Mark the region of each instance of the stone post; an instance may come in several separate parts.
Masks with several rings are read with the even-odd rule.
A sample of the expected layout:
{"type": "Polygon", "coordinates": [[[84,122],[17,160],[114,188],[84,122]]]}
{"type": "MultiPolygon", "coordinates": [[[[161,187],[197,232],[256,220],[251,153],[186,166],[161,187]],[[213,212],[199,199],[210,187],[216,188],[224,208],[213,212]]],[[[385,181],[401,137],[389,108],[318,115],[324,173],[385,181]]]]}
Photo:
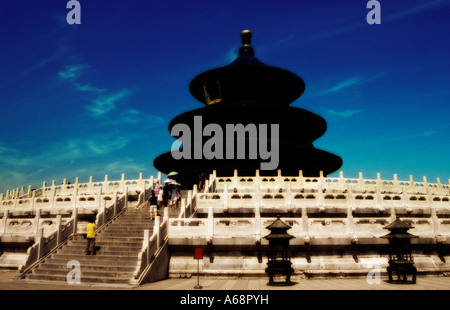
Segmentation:
{"type": "Polygon", "coordinates": [[[128,187],[125,186],[124,189],[124,208],[127,208],[128,202],[128,187]]]}
{"type": "Polygon", "coordinates": [[[35,199],[36,191],[32,191],[31,196],[31,209],[34,210],[35,210],[35,203],[36,197],[35,199]]]}
{"type": "Polygon", "coordinates": [[[88,182],[89,186],[88,184],[89,191],[90,193],[93,189],[93,186],[92,185],[93,181],[93,177],[91,175],[89,178],[89,184],[88,182]]]}
{"type": "Polygon", "coordinates": [[[414,190],[414,180],[412,175],[410,175],[409,178],[409,187],[408,187],[410,191],[414,190]]]}
{"type": "Polygon", "coordinates": [[[151,256],[149,252],[150,250],[149,244],[150,240],[150,232],[147,228],[145,231],[144,229],[144,238],[142,247],[143,249],[147,249],[146,261],[146,265],[148,265],[150,261],[150,256],[151,256]]]}
{"type": "Polygon", "coordinates": [[[208,244],[212,244],[213,240],[214,230],[214,212],[212,207],[211,207],[209,208],[208,209],[207,228],[207,233],[206,240],[208,244]]]}
{"type": "Polygon", "coordinates": [[[105,175],[105,179],[104,179],[102,188],[103,188],[106,193],[110,192],[109,191],[108,176],[109,175],[105,175]]]}
{"type": "Polygon", "coordinates": [[[193,186],[193,195],[194,197],[197,193],[197,190],[198,186],[199,185],[195,184],[193,186]]]}
{"type": "Polygon", "coordinates": [[[302,206],[302,217],[301,221],[302,229],[302,234],[306,241],[307,242],[309,243],[310,240],[309,235],[309,221],[307,212],[307,208],[306,206],[302,206]]]}
{"type": "MultiPolygon", "coordinates": [[[[55,180],[52,180],[51,191],[51,197],[54,198],[56,195],[56,185],[55,180]]],[[[54,206],[54,200],[53,198],[52,201],[52,209],[54,206]]]]}
{"type": "Polygon", "coordinates": [[[282,188],[283,182],[282,173],[281,175],[281,171],[279,168],[277,171],[276,185],[278,189],[282,188]]]}
{"type": "Polygon", "coordinates": [[[78,188],[75,184],[74,186],[73,197],[72,204],[72,208],[76,208],[77,207],[78,197],[78,188]]]}
{"type": "Polygon", "coordinates": [[[56,220],[56,246],[58,246],[60,244],[61,240],[62,227],[61,226],[62,217],[61,215],[57,215],[56,220]]]}
{"type": "Polygon", "coordinates": [[[428,189],[428,182],[426,176],[423,176],[423,179],[424,187],[428,189]]]}
{"type": "Polygon", "coordinates": [[[78,217],[78,208],[74,207],[73,210],[72,214],[73,222],[73,231],[71,231],[75,234],[77,233],[78,217]]]}
{"type": "Polygon", "coordinates": [[[9,210],[4,210],[4,214],[1,222],[2,225],[1,226],[0,233],[2,234],[6,233],[7,221],[9,214],[9,210]]]}
{"type": "Polygon", "coordinates": [[[158,180],[160,185],[162,185],[162,176],[161,172],[158,171],[158,180]]]}
{"type": "Polygon", "coordinates": [[[292,198],[291,183],[288,183],[287,186],[286,194],[285,199],[286,204],[289,211],[293,211],[292,202],[292,198]]]}
{"type": "Polygon", "coordinates": [[[224,185],[223,198],[223,206],[226,211],[228,208],[228,184],[225,183],[224,185]]]}
{"type": "Polygon", "coordinates": [[[44,235],[44,228],[40,228],[37,235],[35,239],[35,244],[37,244],[37,260],[41,259],[42,255],[43,257],[44,235]]]}
{"type": "Polygon", "coordinates": [[[99,210],[100,208],[102,215],[102,224],[103,226],[106,222],[106,200],[101,203],[101,197],[100,200],[100,206],[99,210]]]}
{"type": "Polygon", "coordinates": [[[156,234],[157,244],[157,249],[161,248],[160,247],[160,241],[161,243],[160,236],[160,216],[156,216],[154,222],[154,233],[152,234],[156,234]]]}
{"type": "Polygon", "coordinates": [[[128,189],[126,189],[125,174],[121,174],[121,180],[120,185],[121,183],[122,192],[124,192],[128,189]]]}
{"type": "Polygon", "coordinates": [[[253,183],[259,191],[261,179],[260,176],[260,170],[258,169],[257,168],[255,174],[255,179],[253,183]]]}
{"type": "Polygon", "coordinates": [[[398,176],[397,174],[394,174],[394,178],[393,183],[395,189],[398,189],[399,185],[398,176]]]}
{"type": "Polygon", "coordinates": [[[320,208],[324,207],[324,199],[322,187],[322,183],[320,181],[318,185],[317,198],[317,206],[320,208]]]}
{"type": "Polygon", "coordinates": [[[189,207],[189,216],[193,213],[193,209],[192,196],[192,190],[189,190],[187,194],[187,204],[189,207]]]}
{"type": "Polygon", "coordinates": [[[118,212],[117,207],[118,209],[118,196],[117,191],[114,191],[113,206],[114,217],[115,216],[116,216],[118,212]]]}
{"type": "Polygon", "coordinates": [[[16,191],[16,195],[14,197],[14,202],[13,206],[15,210],[18,206],[18,200],[19,194],[18,196],[18,191],[16,191]]]}
{"type": "Polygon", "coordinates": [[[203,192],[205,193],[209,192],[208,188],[209,190],[209,181],[207,178],[205,181],[205,186],[203,192]]]}
{"type": "Polygon", "coordinates": [[[255,242],[256,244],[260,244],[261,242],[261,222],[260,207],[258,203],[255,208],[255,218],[254,222],[255,228],[254,226],[255,236],[255,242]]]}
{"type": "Polygon", "coordinates": [[[169,208],[167,207],[165,208],[164,209],[164,216],[163,221],[168,220],[169,218],[169,208]]]}
{"type": "Polygon", "coordinates": [[[299,185],[297,186],[304,187],[305,183],[305,181],[303,175],[303,171],[301,170],[299,170],[299,174],[297,184],[299,185]]]}
{"type": "Polygon", "coordinates": [[[353,208],[355,204],[354,197],[354,195],[352,191],[350,186],[348,184],[347,191],[347,198],[348,202],[347,207],[347,216],[346,220],[347,232],[350,238],[350,241],[354,240],[355,237],[356,239],[356,226],[354,218],[352,212],[353,212],[353,208]]]}
{"type": "Polygon", "coordinates": [[[186,219],[186,199],[185,198],[181,199],[180,215],[181,214],[182,214],[184,219],[185,217],[186,219]]]}
{"type": "MultiPolygon", "coordinates": [[[[143,180],[143,174],[141,171],[139,174],[138,184],[139,188],[144,194],[145,196],[145,182],[143,180]]],[[[151,177],[151,187],[153,187],[153,177],[151,177]]],[[[145,197],[144,198],[145,200],[145,197]]]]}
{"type": "Polygon", "coordinates": [[[40,230],[40,223],[41,213],[41,209],[36,209],[36,213],[33,224],[34,226],[34,234],[36,238],[40,230]]]}
{"type": "Polygon", "coordinates": [[[102,206],[102,187],[100,187],[98,193],[97,192],[98,205],[99,210],[102,206]]]}

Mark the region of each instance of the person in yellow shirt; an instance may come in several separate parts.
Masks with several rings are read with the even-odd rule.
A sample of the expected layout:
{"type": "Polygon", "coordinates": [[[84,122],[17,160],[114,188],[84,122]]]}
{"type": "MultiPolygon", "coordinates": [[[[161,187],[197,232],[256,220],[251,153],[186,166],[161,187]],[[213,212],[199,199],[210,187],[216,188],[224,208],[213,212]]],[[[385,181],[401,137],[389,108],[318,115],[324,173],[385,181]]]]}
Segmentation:
{"type": "Polygon", "coordinates": [[[86,238],[87,238],[86,255],[95,255],[95,231],[97,228],[96,223],[95,225],[95,220],[93,220],[87,225],[86,229],[87,233],[86,238]]]}

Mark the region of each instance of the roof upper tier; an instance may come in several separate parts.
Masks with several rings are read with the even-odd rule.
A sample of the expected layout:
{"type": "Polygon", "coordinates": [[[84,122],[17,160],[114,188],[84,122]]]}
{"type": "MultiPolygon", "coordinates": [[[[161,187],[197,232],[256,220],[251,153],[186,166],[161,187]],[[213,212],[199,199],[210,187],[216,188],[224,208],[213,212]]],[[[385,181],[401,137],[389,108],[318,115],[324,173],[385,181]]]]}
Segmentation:
{"type": "Polygon", "coordinates": [[[306,86],[301,78],[289,71],[279,68],[266,65],[260,61],[255,57],[253,48],[250,46],[251,32],[247,30],[242,32],[242,46],[239,51],[239,55],[233,62],[226,66],[210,70],[202,73],[193,79],[190,85],[190,91],[194,98],[208,105],[210,104],[232,102],[267,102],[288,105],[302,95],[306,86]]]}

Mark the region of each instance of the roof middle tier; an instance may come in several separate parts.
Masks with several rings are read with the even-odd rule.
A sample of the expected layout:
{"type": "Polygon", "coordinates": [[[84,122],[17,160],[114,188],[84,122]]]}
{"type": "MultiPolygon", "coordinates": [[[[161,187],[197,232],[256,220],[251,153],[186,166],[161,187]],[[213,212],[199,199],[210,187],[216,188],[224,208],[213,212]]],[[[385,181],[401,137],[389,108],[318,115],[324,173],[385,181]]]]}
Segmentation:
{"type": "Polygon", "coordinates": [[[169,131],[172,132],[172,128],[177,124],[185,124],[194,131],[194,122],[201,122],[202,129],[209,124],[217,124],[221,126],[224,131],[227,124],[235,125],[240,124],[246,126],[249,124],[261,125],[265,124],[270,125],[279,125],[280,140],[297,141],[297,142],[310,143],[322,136],[327,131],[327,123],[322,117],[309,111],[296,107],[282,106],[274,104],[246,104],[236,103],[234,104],[222,104],[212,105],[186,112],[174,118],[169,124],[169,131]]]}
{"type": "Polygon", "coordinates": [[[192,80],[189,87],[192,96],[201,102],[207,105],[214,104],[220,104],[238,101],[271,102],[275,102],[280,105],[288,105],[301,96],[305,89],[305,83],[300,77],[289,71],[279,68],[266,65],[262,63],[252,55],[241,55],[233,62],[230,65],[214,69],[201,73],[192,80]]]}

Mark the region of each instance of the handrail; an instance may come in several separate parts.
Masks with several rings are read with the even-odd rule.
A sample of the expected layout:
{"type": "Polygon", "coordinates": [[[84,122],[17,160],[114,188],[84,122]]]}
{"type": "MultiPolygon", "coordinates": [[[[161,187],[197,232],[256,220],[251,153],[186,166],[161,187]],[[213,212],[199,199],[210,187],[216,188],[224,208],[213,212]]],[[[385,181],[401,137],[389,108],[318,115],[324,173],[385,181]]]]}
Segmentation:
{"type": "Polygon", "coordinates": [[[138,205],[137,209],[141,209],[146,206],[147,201],[149,198],[151,193],[154,188],[154,186],[150,187],[143,192],[139,194],[139,196],[138,200],[140,204],[138,205]]]}
{"type": "Polygon", "coordinates": [[[60,224],[61,218],[60,214],[57,219],[59,223],[56,227],[55,231],[47,237],[43,237],[43,228],[41,228],[34,244],[34,245],[27,249],[27,259],[23,265],[19,266],[20,278],[22,278],[31,270],[46,258],[57,250],[68,241],[76,234],[77,224],[77,213],[76,209],[70,220],[64,225],[60,224]]]}
{"type": "Polygon", "coordinates": [[[114,198],[114,203],[110,207],[106,207],[106,200],[104,203],[101,210],[96,217],[97,228],[96,232],[99,232],[105,228],[111,221],[124,212],[128,204],[128,193],[129,192],[125,191],[125,196],[119,199],[116,194],[114,198]]]}
{"type": "Polygon", "coordinates": [[[168,240],[168,234],[169,210],[167,207],[164,211],[164,215],[162,223],[160,225],[160,215],[155,218],[153,234],[150,236],[149,230],[144,230],[144,238],[141,250],[138,255],[138,263],[135,270],[132,282],[134,284],[140,284],[144,279],[147,275],[150,269],[152,263],[154,262],[161,251],[161,249],[168,240]]]}

